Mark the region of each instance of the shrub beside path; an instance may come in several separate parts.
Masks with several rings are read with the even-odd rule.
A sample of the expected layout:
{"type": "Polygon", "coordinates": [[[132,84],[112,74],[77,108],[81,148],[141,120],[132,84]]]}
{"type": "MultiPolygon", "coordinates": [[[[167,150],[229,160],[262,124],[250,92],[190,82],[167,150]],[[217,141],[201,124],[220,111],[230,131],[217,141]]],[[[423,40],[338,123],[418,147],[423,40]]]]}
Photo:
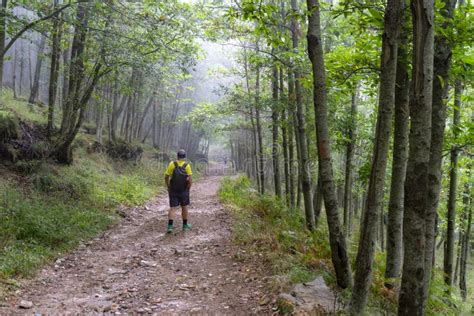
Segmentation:
{"type": "MultiPolygon", "coordinates": [[[[142,206],[121,210],[124,218],[121,223],[98,237],[46,267],[34,279],[22,281],[19,290],[4,302],[0,302],[0,314],[17,314],[24,308],[23,312],[45,314],[112,313],[121,314],[140,313],[233,314],[272,313],[271,298],[266,296],[264,279],[259,262],[242,260],[241,250],[231,242],[231,219],[219,202],[217,194],[220,179],[216,177],[207,177],[195,184],[191,193],[192,201],[190,212],[190,221],[194,228],[187,233],[175,228],[175,234],[165,235],[168,199],[164,193],[142,206]]],[[[179,218],[174,225],[179,229],[182,222],[179,218]]]]}

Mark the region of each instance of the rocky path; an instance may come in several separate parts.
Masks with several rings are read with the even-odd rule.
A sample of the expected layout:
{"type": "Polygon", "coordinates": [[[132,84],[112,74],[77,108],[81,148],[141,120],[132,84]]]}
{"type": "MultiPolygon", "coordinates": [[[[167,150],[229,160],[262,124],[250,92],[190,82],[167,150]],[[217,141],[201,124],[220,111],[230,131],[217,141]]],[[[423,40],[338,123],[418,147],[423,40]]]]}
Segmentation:
{"type": "MultiPolygon", "coordinates": [[[[192,204],[190,212],[190,221],[194,228],[187,233],[175,228],[175,234],[165,235],[167,220],[167,196],[163,194],[141,207],[125,210],[126,218],[117,226],[42,270],[34,280],[24,282],[14,296],[0,306],[0,315],[24,313],[33,314],[82,314],[86,313],[131,314],[264,314],[271,313],[271,307],[266,303],[270,300],[265,296],[263,277],[256,264],[237,260],[240,251],[230,240],[230,218],[224,211],[217,198],[219,177],[208,177],[195,184],[191,194],[192,204]],[[20,309],[20,305],[32,305],[26,309],[20,309]]],[[[175,226],[180,227],[181,222],[179,218],[175,226]]]]}

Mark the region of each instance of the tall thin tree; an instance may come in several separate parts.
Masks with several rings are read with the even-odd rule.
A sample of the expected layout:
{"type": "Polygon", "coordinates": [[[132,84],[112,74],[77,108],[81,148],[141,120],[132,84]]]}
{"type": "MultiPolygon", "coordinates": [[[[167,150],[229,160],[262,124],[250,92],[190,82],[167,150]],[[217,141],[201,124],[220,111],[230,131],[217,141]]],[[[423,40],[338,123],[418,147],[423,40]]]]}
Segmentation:
{"type": "Polygon", "coordinates": [[[36,66],[35,65],[34,79],[32,88],[30,92],[29,100],[28,102],[33,105],[36,101],[38,97],[40,86],[41,72],[45,49],[46,45],[46,41],[45,37],[41,36],[37,53],[36,66]]]}
{"type": "Polygon", "coordinates": [[[455,242],[456,203],[457,197],[458,167],[458,163],[459,149],[456,143],[458,139],[460,126],[460,108],[461,104],[460,100],[462,92],[462,82],[456,79],[455,88],[455,99],[453,111],[453,124],[452,126],[454,138],[454,144],[451,146],[450,157],[449,189],[447,207],[447,221],[446,244],[444,256],[444,268],[445,282],[448,286],[452,286],[454,277],[453,272],[453,265],[455,242]]]}
{"type": "Polygon", "coordinates": [[[394,281],[398,283],[401,275],[403,243],[403,231],[404,189],[408,151],[409,117],[409,110],[408,106],[409,96],[408,51],[407,45],[408,39],[408,30],[403,26],[400,38],[400,44],[398,48],[397,69],[396,79],[395,98],[394,140],[393,149],[392,174],[388,211],[387,234],[387,254],[385,276],[386,280],[385,285],[389,287],[395,286],[394,281]]]}
{"type": "MultiPolygon", "coordinates": [[[[355,281],[350,306],[351,313],[356,314],[362,313],[365,307],[372,276],[372,266],[374,257],[377,228],[377,223],[383,200],[383,192],[390,138],[392,116],[395,98],[395,90],[399,35],[403,18],[404,0],[388,0],[384,20],[384,31],[382,37],[382,47],[380,69],[379,102],[374,149],[367,196],[366,210],[364,210],[356,262],[355,281]]],[[[383,221],[379,228],[383,231],[383,221]]]]}
{"type": "MultiPolygon", "coordinates": [[[[302,94],[300,66],[296,63],[293,70],[294,75],[295,93],[295,98],[297,125],[297,131],[298,135],[297,139],[299,151],[299,168],[301,176],[301,189],[304,201],[304,206],[306,222],[306,225],[309,230],[314,230],[315,224],[315,220],[313,206],[312,188],[311,181],[311,176],[309,168],[309,160],[308,145],[306,131],[305,108],[303,103],[302,94]]],[[[293,51],[296,53],[299,47],[299,26],[296,17],[299,9],[297,0],[291,0],[291,7],[293,11],[291,22],[291,28],[293,47],[293,51]]]]}
{"type": "Polygon", "coordinates": [[[327,113],[326,80],[326,72],[321,34],[320,11],[319,0],[307,0],[308,24],[308,31],[307,36],[309,57],[312,63],[313,83],[313,91],[315,114],[317,140],[319,163],[319,174],[321,179],[326,212],[329,231],[329,235],[333,265],[336,273],[337,283],[340,287],[345,288],[352,286],[352,274],[347,249],[346,240],[342,230],[338,212],[338,204],[333,176],[333,170],[331,156],[330,140],[327,113]]]}
{"type": "MultiPolygon", "coordinates": [[[[60,18],[56,16],[53,21],[52,32],[51,62],[50,77],[49,87],[48,94],[48,124],[47,128],[49,137],[51,136],[53,131],[54,125],[54,114],[56,97],[58,88],[59,68],[60,51],[61,35],[62,33],[60,29],[61,27],[61,22],[60,18]]],[[[59,0],[53,0],[53,8],[57,7],[59,3],[59,0]]]]}

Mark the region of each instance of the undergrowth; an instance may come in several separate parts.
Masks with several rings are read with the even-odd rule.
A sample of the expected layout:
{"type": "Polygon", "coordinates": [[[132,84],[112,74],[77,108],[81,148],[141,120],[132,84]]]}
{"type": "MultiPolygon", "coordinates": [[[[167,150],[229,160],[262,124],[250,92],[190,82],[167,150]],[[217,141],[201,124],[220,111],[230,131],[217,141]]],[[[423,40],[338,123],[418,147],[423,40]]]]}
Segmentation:
{"type": "Polygon", "coordinates": [[[326,230],[322,228],[311,234],[304,227],[304,219],[301,213],[287,208],[283,202],[272,196],[265,195],[261,197],[253,188],[247,177],[239,177],[235,179],[226,178],[222,181],[219,193],[220,199],[229,208],[236,219],[233,229],[233,235],[236,242],[248,249],[251,253],[258,254],[275,277],[274,286],[281,290],[292,284],[310,281],[318,275],[322,275],[329,281],[333,280],[330,259],[330,250],[326,230]]]}
{"type": "MultiPolygon", "coordinates": [[[[300,212],[288,209],[284,202],[271,195],[261,195],[254,189],[250,180],[243,176],[235,178],[225,178],[221,183],[219,194],[221,200],[234,217],[233,234],[235,241],[249,252],[249,257],[260,257],[272,276],[274,289],[279,291],[286,290],[293,284],[313,280],[317,275],[322,275],[328,284],[335,286],[336,282],[332,265],[326,220],[323,214],[320,219],[316,232],[311,233],[306,230],[304,223],[304,215],[300,212]]],[[[366,311],[366,315],[379,314],[396,314],[397,304],[396,292],[386,289],[384,285],[385,263],[385,253],[377,252],[374,260],[371,293],[366,311]]],[[[428,304],[427,315],[459,315],[471,308],[460,301],[456,295],[448,296],[446,292],[441,273],[437,271],[431,285],[431,296],[428,304]]],[[[352,265],[354,267],[357,250],[357,232],[354,232],[352,238],[348,241],[352,265]]],[[[339,298],[343,304],[348,304],[352,292],[348,289],[337,293],[339,298]]]]}
{"type": "MultiPolygon", "coordinates": [[[[115,211],[118,205],[140,205],[153,196],[162,182],[163,171],[160,165],[150,163],[149,158],[137,163],[112,160],[104,154],[87,152],[88,145],[94,141],[94,136],[80,133],[75,143],[75,157],[74,164],[67,166],[60,166],[47,160],[21,160],[6,168],[0,168],[0,298],[6,287],[13,287],[15,277],[28,277],[33,275],[41,266],[84,241],[95,236],[118,220],[118,216],[115,211]]],[[[34,124],[46,124],[46,110],[37,106],[33,107],[20,100],[15,100],[9,90],[3,90],[0,99],[0,111],[5,111],[34,124]]]]}
{"type": "Polygon", "coordinates": [[[0,183],[0,261],[0,275],[6,278],[21,276],[31,276],[38,267],[59,254],[98,234],[118,219],[114,209],[120,204],[131,205],[141,204],[152,197],[157,188],[159,176],[155,172],[151,172],[142,164],[135,166],[122,163],[119,167],[104,156],[98,154],[90,155],[85,158],[79,153],[74,165],[64,167],[41,162],[28,162],[36,166],[24,167],[26,174],[15,180],[4,181],[0,183]]]}

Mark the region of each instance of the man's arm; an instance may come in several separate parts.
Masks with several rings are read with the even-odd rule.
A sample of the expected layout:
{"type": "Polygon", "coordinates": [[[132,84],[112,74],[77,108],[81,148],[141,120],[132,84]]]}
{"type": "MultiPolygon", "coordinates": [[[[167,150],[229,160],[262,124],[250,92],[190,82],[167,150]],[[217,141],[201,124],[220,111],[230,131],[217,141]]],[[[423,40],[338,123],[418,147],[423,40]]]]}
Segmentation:
{"type": "Polygon", "coordinates": [[[170,187],[170,177],[169,175],[165,175],[165,181],[168,191],[170,187]]]}
{"type": "Polygon", "coordinates": [[[189,189],[191,189],[192,183],[192,175],[190,175],[188,176],[187,187],[189,189]]]}

